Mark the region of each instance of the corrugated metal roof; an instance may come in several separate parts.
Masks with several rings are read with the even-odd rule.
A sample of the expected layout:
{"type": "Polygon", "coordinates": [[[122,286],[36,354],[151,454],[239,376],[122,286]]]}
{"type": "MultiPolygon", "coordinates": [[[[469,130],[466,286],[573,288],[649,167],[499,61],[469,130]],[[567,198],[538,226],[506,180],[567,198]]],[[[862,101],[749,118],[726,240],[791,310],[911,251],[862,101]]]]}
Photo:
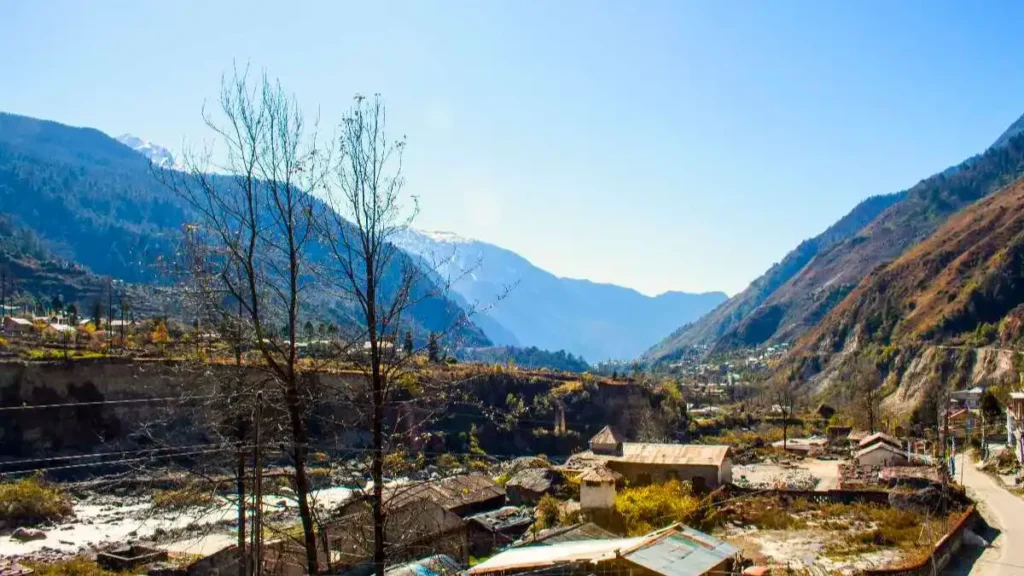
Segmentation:
{"type": "Polygon", "coordinates": [[[589,442],[593,444],[618,444],[623,442],[623,438],[610,426],[605,426],[604,428],[591,438],[589,442]]]}
{"type": "Polygon", "coordinates": [[[462,569],[460,565],[453,559],[447,555],[439,554],[400,566],[389,569],[384,573],[388,576],[453,576],[461,573],[462,569]]]}
{"type": "Polygon", "coordinates": [[[611,460],[635,463],[673,465],[702,465],[719,466],[725,461],[730,452],[730,447],[726,445],[693,445],[646,443],[623,443],[621,455],[607,458],[611,460]]]}
{"type": "Polygon", "coordinates": [[[498,554],[468,570],[468,574],[484,574],[503,571],[537,568],[580,562],[595,562],[605,558],[614,558],[617,550],[629,549],[645,542],[645,537],[590,540],[513,548],[498,554]]]}
{"type": "Polygon", "coordinates": [[[701,576],[717,566],[725,560],[740,553],[736,547],[693,529],[682,527],[650,541],[623,556],[628,561],[665,576],[701,576]]]}
{"type": "Polygon", "coordinates": [[[579,480],[589,482],[617,482],[622,479],[621,475],[611,470],[604,466],[598,466],[585,472],[580,476],[579,480]]]}
{"type": "Polygon", "coordinates": [[[893,446],[898,447],[902,446],[900,440],[882,432],[878,432],[870,435],[860,440],[859,445],[862,448],[876,442],[885,442],[893,446]]]}

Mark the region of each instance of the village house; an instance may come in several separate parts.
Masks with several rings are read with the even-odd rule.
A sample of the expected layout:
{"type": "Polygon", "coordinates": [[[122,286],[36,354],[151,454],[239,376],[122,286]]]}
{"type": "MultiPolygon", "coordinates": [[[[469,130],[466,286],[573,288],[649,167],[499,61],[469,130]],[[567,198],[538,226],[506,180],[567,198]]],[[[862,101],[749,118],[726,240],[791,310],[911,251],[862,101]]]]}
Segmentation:
{"type": "Polygon", "coordinates": [[[875,442],[857,451],[854,458],[858,466],[898,466],[908,464],[908,458],[905,452],[898,448],[894,447],[886,442],[875,442]]]}
{"type": "MultiPolygon", "coordinates": [[[[462,518],[504,506],[505,493],[501,486],[483,474],[468,474],[427,482],[415,482],[385,487],[384,495],[385,512],[388,518],[384,533],[389,545],[389,557],[396,562],[411,562],[423,558],[424,549],[445,555],[462,564],[468,563],[470,547],[469,524],[462,518]]],[[[371,566],[373,554],[373,528],[370,495],[359,495],[351,498],[338,508],[325,527],[329,551],[323,554],[321,561],[325,567],[329,558],[332,569],[345,571],[354,570],[361,571],[371,566]]],[[[302,574],[291,570],[303,566],[301,559],[304,551],[293,542],[287,541],[268,547],[268,565],[286,576],[302,574]]]]}
{"type": "Polygon", "coordinates": [[[497,550],[511,545],[525,534],[535,520],[533,508],[507,506],[499,509],[474,515],[467,518],[470,555],[476,557],[487,557],[497,550]]]}
{"type": "Polygon", "coordinates": [[[32,333],[34,329],[33,323],[29,319],[8,316],[4,318],[3,328],[6,333],[13,334],[25,334],[32,333]]]}
{"type": "Polygon", "coordinates": [[[725,445],[694,445],[626,442],[611,426],[607,426],[590,439],[590,451],[578,455],[581,460],[589,460],[599,463],[620,474],[633,484],[647,484],[672,480],[689,480],[697,490],[716,488],[732,481],[732,453],[730,447],[725,445]]]}
{"type": "Polygon", "coordinates": [[[878,432],[866,436],[859,441],[857,445],[857,451],[859,452],[876,444],[883,443],[898,451],[902,451],[903,447],[902,442],[898,439],[884,433],[878,432]]]}
{"type": "Polygon", "coordinates": [[[950,393],[950,397],[951,401],[960,407],[971,409],[977,409],[980,405],[981,398],[984,393],[984,389],[980,387],[975,387],[968,390],[964,390],[954,391],[950,393]]]}
{"type": "Polygon", "coordinates": [[[740,553],[739,549],[709,535],[681,525],[674,525],[641,537],[586,540],[512,548],[470,568],[466,573],[471,576],[490,574],[513,575],[540,572],[554,576],[634,574],[638,576],[698,576],[729,573],[739,565],[740,553]]]}

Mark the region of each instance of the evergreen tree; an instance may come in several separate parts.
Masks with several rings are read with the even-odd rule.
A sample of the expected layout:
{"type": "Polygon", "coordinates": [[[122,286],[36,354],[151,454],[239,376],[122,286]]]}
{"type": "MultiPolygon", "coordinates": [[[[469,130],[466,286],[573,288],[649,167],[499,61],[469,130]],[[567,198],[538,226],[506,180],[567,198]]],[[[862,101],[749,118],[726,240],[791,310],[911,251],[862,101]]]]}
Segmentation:
{"type": "Polygon", "coordinates": [[[102,303],[98,298],[92,302],[92,313],[91,319],[96,329],[99,330],[102,317],[102,313],[103,307],[102,303]]]}
{"type": "Polygon", "coordinates": [[[406,355],[412,354],[414,347],[413,336],[411,330],[406,330],[404,337],[403,346],[403,350],[406,355]]]}
{"type": "Polygon", "coordinates": [[[428,360],[432,363],[436,363],[440,362],[440,351],[438,339],[438,335],[434,332],[429,333],[427,348],[428,354],[428,360]]]}

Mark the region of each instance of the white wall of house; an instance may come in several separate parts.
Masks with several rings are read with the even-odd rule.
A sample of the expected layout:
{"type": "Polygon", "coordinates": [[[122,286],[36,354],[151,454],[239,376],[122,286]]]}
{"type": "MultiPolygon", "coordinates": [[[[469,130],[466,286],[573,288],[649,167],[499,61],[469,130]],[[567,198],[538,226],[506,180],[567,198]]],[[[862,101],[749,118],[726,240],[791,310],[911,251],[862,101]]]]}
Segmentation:
{"type": "Polygon", "coordinates": [[[597,483],[583,481],[580,487],[580,503],[581,509],[609,509],[614,507],[616,490],[614,482],[605,482],[597,483]]]}
{"type": "Polygon", "coordinates": [[[733,482],[732,481],[732,464],[731,459],[727,457],[722,463],[719,469],[719,486],[733,482]]]}
{"type": "Polygon", "coordinates": [[[878,466],[901,465],[907,463],[906,455],[894,453],[884,449],[878,449],[862,455],[857,458],[858,465],[863,466],[878,466]]]}

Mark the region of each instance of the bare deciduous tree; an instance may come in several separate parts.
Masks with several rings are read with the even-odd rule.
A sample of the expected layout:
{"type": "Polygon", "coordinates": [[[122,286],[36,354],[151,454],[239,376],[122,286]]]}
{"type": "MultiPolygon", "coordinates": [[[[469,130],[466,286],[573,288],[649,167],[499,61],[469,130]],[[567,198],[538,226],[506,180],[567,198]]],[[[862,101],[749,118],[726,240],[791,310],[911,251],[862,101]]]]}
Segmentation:
{"type": "Polygon", "coordinates": [[[215,265],[216,292],[241,309],[236,330],[245,334],[244,339],[260,356],[255,366],[265,371],[271,384],[260,390],[266,403],[281,406],[288,419],[288,455],[292,462],[308,572],[317,572],[317,545],[309,499],[310,486],[306,471],[309,444],[308,421],[309,379],[304,377],[297,346],[301,326],[300,315],[316,272],[307,255],[314,241],[313,214],[316,204],[312,196],[324,188],[327,164],[313,134],[307,135],[303,117],[294,100],[286,95],[280,85],[264,77],[253,83],[246,73],[237,72],[223,80],[218,114],[203,113],[207,126],[216,134],[219,148],[204,153],[187,155],[187,173],[165,172],[166,181],[190,204],[198,218],[193,238],[211,246],[215,265]],[[211,158],[224,158],[223,164],[213,165],[211,158]]]}
{"type": "MultiPolygon", "coordinates": [[[[405,146],[404,138],[392,139],[387,132],[385,107],[379,96],[370,98],[358,97],[340,126],[334,185],[327,197],[330,210],[324,210],[320,230],[331,256],[331,271],[326,275],[343,298],[354,304],[358,321],[364,330],[363,361],[358,362],[368,385],[364,395],[350,399],[354,406],[363,406],[372,437],[371,451],[373,558],[377,575],[384,575],[389,545],[401,545],[395,531],[389,529],[388,504],[400,491],[390,497],[385,494],[384,477],[390,455],[397,453],[446,401],[444,391],[423,389],[423,375],[412,377],[410,363],[415,355],[400,352],[397,347],[403,332],[409,329],[411,310],[430,301],[445,307],[444,295],[450,284],[404,255],[395,245],[396,235],[406,230],[417,211],[416,199],[403,195],[402,156],[405,146]],[[417,380],[416,406],[407,405],[389,420],[387,411],[395,405],[393,393],[409,380],[417,380]],[[387,542],[388,533],[396,542],[387,542]]],[[[468,323],[468,315],[456,308],[428,329],[437,331],[439,338],[454,338],[468,323]]],[[[424,346],[438,345],[433,336],[424,346]]]]}

